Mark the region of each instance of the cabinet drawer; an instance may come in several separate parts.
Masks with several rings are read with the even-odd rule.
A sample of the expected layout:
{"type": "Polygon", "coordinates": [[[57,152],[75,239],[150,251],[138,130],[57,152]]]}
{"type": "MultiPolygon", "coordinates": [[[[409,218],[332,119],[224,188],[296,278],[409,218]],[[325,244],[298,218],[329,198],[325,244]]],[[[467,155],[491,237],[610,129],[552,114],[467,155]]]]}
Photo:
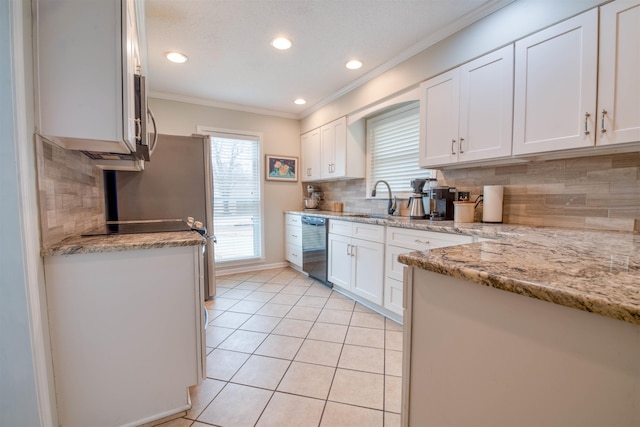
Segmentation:
{"type": "Polygon", "coordinates": [[[331,219],[329,222],[329,231],[330,233],[344,236],[348,237],[352,237],[352,222],[348,221],[335,220],[331,219]]]}
{"type": "Polygon", "coordinates": [[[412,250],[426,250],[432,248],[451,246],[462,244],[472,243],[474,239],[470,236],[466,236],[454,234],[408,229],[393,227],[387,227],[387,244],[403,247],[412,250]]]}
{"type": "Polygon", "coordinates": [[[286,214],[286,223],[287,225],[291,225],[301,227],[301,217],[300,215],[290,214],[286,214]]]}
{"type": "Polygon", "coordinates": [[[293,245],[291,244],[287,244],[286,249],[286,259],[292,263],[298,266],[302,266],[302,250],[300,246],[293,245]]]}
{"type": "Polygon", "coordinates": [[[403,282],[403,272],[405,265],[398,261],[398,256],[404,253],[408,253],[413,250],[405,248],[391,245],[387,245],[385,253],[385,275],[390,278],[403,282]]]}
{"type": "Polygon", "coordinates": [[[384,307],[390,311],[402,316],[403,314],[403,282],[400,280],[396,280],[385,276],[384,293],[384,307]]]}
{"type": "Polygon", "coordinates": [[[302,235],[300,226],[292,225],[287,224],[286,229],[286,244],[292,244],[298,246],[302,246],[302,235]]]}
{"type": "Polygon", "coordinates": [[[352,237],[380,243],[384,243],[385,239],[385,227],[383,226],[362,223],[356,222],[352,222],[352,237]]]}

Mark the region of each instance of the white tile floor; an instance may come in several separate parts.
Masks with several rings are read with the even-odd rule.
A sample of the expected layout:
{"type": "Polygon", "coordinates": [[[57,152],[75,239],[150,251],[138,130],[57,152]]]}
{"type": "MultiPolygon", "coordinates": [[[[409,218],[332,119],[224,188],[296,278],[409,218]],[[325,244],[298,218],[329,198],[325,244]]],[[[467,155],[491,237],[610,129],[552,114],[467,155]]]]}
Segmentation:
{"type": "Polygon", "coordinates": [[[192,409],[180,418],[164,423],[162,427],[249,426],[400,426],[402,327],[319,283],[291,269],[286,268],[239,274],[218,278],[216,299],[206,303],[211,318],[207,331],[207,379],[199,386],[191,389],[192,409]]]}

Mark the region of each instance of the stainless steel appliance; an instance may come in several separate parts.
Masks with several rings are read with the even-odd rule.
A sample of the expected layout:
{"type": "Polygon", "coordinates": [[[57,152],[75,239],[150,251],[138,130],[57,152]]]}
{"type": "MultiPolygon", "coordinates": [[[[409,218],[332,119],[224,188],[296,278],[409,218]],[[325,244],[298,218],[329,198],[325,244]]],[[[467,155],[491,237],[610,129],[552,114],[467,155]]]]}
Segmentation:
{"type": "Polygon", "coordinates": [[[302,227],[303,271],[307,273],[310,277],[314,278],[331,288],[331,284],[327,280],[327,219],[322,217],[303,215],[301,219],[302,227]]]}
{"type": "Polygon", "coordinates": [[[411,186],[413,190],[413,193],[410,197],[408,203],[410,218],[413,219],[424,219],[426,216],[424,208],[424,203],[423,196],[422,192],[426,181],[425,179],[415,179],[411,181],[411,186]]]}
{"type": "Polygon", "coordinates": [[[203,222],[204,229],[208,231],[205,249],[205,297],[209,298],[215,295],[215,277],[212,196],[212,171],[209,138],[201,135],[181,136],[159,135],[159,141],[153,159],[142,172],[132,172],[118,171],[114,173],[115,181],[112,188],[107,188],[107,209],[111,216],[106,219],[122,221],[163,220],[169,218],[183,219],[191,217],[203,222]]]}

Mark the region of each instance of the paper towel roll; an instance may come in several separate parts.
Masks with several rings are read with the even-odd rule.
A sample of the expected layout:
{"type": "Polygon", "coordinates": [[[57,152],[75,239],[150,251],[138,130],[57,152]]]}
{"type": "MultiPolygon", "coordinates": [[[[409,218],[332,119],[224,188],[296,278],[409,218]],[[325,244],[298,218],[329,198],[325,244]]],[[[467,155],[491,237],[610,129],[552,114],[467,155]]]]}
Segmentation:
{"type": "Polygon", "coordinates": [[[488,185],[484,186],[483,199],[483,222],[496,223],[502,223],[503,201],[504,187],[501,185],[488,185]]]}

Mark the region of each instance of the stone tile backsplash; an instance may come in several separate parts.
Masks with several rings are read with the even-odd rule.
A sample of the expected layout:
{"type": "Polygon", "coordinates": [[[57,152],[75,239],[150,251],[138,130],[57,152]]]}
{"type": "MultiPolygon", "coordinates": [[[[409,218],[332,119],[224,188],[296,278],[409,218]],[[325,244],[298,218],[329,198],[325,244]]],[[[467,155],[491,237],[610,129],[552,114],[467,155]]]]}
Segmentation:
{"type": "Polygon", "coordinates": [[[104,195],[102,171],[93,165],[93,161],[78,151],[65,150],[37,137],[36,142],[40,217],[43,248],[67,238],[104,223],[104,195]]]}
{"type": "MultiPolygon", "coordinates": [[[[455,187],[461,191],[470,191],[472,200],[482,193],[484,185],[504,185],[503,219],[505,223],[586,229],[600,229],[626,231],[639,231],[640,209],[640,153],[621,154],[558,160],[529,162],[520,164],[490,167],[478,167],[438,171],[438,184],[455,187]]],[[[326,197],[322,208],[331,210],[332,201],[343,201],[345,211],[368,213],[385,213],[387,200],[365,200],[366,185],[364,179],[356,180],[317,183],[326,197]]],[[[476,220],[481,219],[481,207],[477,207],[476,220]]]]}

